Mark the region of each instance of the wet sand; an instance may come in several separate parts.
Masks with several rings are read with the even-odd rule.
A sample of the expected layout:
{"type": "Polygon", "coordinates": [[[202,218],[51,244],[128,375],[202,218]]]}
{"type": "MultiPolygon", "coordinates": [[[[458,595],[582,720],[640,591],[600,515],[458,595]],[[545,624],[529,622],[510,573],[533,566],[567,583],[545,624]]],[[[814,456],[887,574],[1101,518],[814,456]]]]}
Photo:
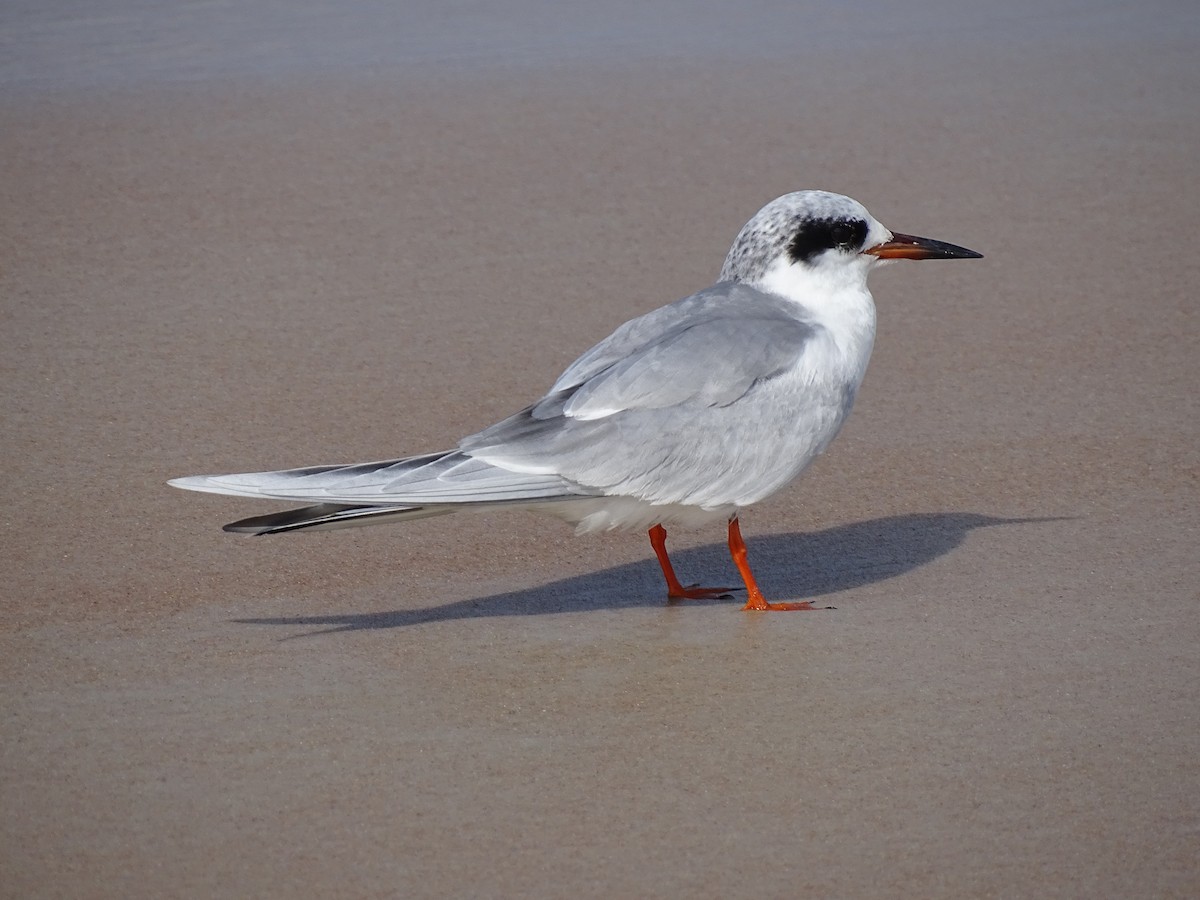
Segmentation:
{"type": "MultiPolygon", "coordinates": [[[[13,12],[7,34],[29,52],[5,70],[0,105],[5,494],[1,570],[0,896],[1194,896],[1200,889],[1200,603],[1200,345],[1195,308],[1197,18],[1181,3],[1152,10],[921,13],[910,26],[790,13],[822,25],[790,51],[767,11],[749,13],[728,40],[703,43],[712,15],[670,44],[667,18],[641,36],[572,44],[562,21],[522,52],[514,24],[500,49],[464,42],[388,63],[362,50],[363,65],[213,66],[204,45],[163,39],[123,68],[121,19],[50,26],[13,12]],[[829,453],[798,483],[742,516],[752,561],[768,596],[834,605],[836,611],[747,616],[738,601],[668,605],[644,534],[575,538],[564,524],[527,514],[455,516],[398,527],[255,540],[221,533],[220,524],[269,506],[165,488],[178,475],[384,458],[445,447],[540,395],[567,363],[624,319],[710,284],[737,229],[767,199],[802,186],[849,192],[889,226],[981,250],[980,262],[897,264],[873,276],[880,335],[854,415],[829,453]],[[86,32],[96,38],[61,68],[34,55],[86,32]]],[[[719,529],[671,536],[685,581],[734,578],[719,529]]],[[[444,19],[428,34],[461,34],[444,19]]]]}

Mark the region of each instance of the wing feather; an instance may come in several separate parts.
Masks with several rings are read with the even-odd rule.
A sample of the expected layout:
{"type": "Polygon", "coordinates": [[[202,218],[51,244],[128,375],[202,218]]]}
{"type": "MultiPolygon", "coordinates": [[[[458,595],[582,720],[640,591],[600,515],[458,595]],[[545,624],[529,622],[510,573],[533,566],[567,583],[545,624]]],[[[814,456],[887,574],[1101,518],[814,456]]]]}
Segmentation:
{"type": "Polygon", "coordinates": [[[507,470],[564,477],[572,483],[600,493],[628,495],[650,502],[720,506],[720,498],[750,498],[760,484],[775,488],[774,480],[755,476],[757,472],[779,469],[789,479],[794,473],[746,434],[780,427],[780,416],[800,411],[808,401],[772,386],[777,376],[794,370],[820,329],[799,317],[797,308],[784,299],[740,284],[721,284],[627,324],[571,365],[543,400],[459,443],[462,452],[507,470]]]}
{"type": "Polygon", "coordinates": [[[722,508],[732,502],[751,502],[806,462],[782,466],[769,447],[744,436],[768,429],[797,429],[796,422],[837,418],[844,410],[805,409],[824,400],[794,395],[794,389],[775,385],[776,376],[795,370],[820,328],[802,319],[800,310],[786,299],[740,284],[722,283],[627,323],[572,363],[541,401],[461,442],[457,450],[371,463],[176,479],[171,484],[191,490],[324,504],[319,509],[291,518],[234,523],[249,528],[339,527],[385,514],[336,506],[390,506],[396,518],[422,514],[397,507],[432,507],[482,503],[514,505],[557,499],[619,495],[657,504],[675,503],[722,508]]]}

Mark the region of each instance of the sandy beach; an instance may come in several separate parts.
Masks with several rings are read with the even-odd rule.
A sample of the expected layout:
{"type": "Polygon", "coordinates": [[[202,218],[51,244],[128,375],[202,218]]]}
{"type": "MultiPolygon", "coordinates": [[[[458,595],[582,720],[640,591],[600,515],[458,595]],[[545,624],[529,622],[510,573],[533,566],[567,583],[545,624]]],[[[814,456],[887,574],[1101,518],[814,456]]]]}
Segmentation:
{"type": "MultiPolygon", "coordinates": [[[[943,4],[790,7],[595,4],[575,14],[520,1],[481,9],[304,2],[287,22],[220,2],[151,11],[109,0],[82,13],[17,3],[0,16],[0,288],[4,501],[0,563],[0,897],[1193,897],[1200,893],[1200,342],[1195,291],[1200,16],[1187,4],[1020,4],[984,12],[943,4]],[[576,538],[563,523],[526,513],[452,516],[388,528],[256,539],[222,533],[220,525],[270,505],[170,490],[169,477],[379,459],[445,448],[540,396],[568,362],[624,320],[711,284],[736,231],[767,199],[801,187],[847,192],[893,229],[955,242],[986,254],[976,262],[897,264],[873,276],[879,337],[853,416],[833,447],[801,480],[741,516],[751,558],[767,595],[837,607],[820,613],[743,614],[739,600],[669,604],[644,533],[576,538]]],[[[684,581],[723,582],[735,577],[720,528],[671,535],[684,581]]]]}

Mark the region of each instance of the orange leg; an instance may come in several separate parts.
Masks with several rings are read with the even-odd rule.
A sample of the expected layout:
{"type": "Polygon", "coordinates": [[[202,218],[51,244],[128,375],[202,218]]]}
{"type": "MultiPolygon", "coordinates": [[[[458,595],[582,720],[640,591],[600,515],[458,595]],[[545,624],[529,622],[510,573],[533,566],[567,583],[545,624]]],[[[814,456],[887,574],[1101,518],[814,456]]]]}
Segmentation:
{"type": "Polygon", "coordinates": [[[780,611],[817,609],[808,602],[785,602],[773,603],[766,600],[758,586],[749,565],[746,547],[740,531],[739,519],[735,515],[729,522],[728,537],[731,556],[745,584],[748,597],[744,610],[773,610],[780,611]]]}
{"type": "Polygon", "coordinates": [[[696,585],[685,587],[678,580],[668,556],[666,548],[666,532],[660,523],[649,529],[650,540],[663,572],[668,588],[668,598],[673,599],[711,599],[726,595],[737,588],[703,588],[696,585]]]}

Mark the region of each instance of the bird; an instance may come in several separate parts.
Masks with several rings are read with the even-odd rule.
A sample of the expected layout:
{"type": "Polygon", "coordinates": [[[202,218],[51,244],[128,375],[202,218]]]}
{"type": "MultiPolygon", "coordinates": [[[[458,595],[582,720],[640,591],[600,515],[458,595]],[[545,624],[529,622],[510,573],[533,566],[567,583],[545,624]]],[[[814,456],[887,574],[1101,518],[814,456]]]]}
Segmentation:
{"type": "Polygon", "coordinates": [[[738,513],[785,487],[830,445],[848,416],[865,374],[875,338],[877,313],[867,283],[869,271],[889,261],[982,258],[982,254],[946,242],[890,231],[853,198],[825,191],[803,190],[785,194],[764,205],[737,233],[714,285],[628,321],[569,365],[544,396],[520,411],[460,441],[455,449],[383,461],[171,479],[170,485],[187,490],[300,502],[307,506],[239,520],[223,527],[225,531],[260,535],[394,523],[469,510],[519,508],[547,513],[574,524],[579,534],[613,530],[646,529],[671,600],[724,598],[737,588],[682,585],[667,554],[667,529],[725,522],[730,554],[746,590],[745,611],[814,610],[810,601],[768,602],[752,573],[738,513]]]}

